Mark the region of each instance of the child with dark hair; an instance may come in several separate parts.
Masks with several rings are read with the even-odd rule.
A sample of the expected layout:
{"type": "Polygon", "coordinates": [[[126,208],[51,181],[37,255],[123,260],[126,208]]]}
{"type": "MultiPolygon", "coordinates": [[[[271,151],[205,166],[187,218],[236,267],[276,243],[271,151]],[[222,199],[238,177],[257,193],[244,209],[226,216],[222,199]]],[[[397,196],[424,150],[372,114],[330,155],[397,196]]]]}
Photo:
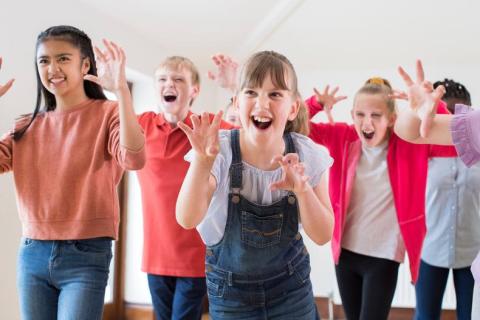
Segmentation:
{"type": "MultiPolygon", "coordinates": [[[[125,55],[122,48],[104,39],[105,52],[95,48],[97,58],[95,62],[91,40],[85,33],[71,26],[54,26],[40,33],[36,46],[37,103],[33,113],[22,117],[17,121],[13,130],[0,139],[0,173],[13,172],[23,233],[18,259],[18,272],[17,279],[22,319],[48,320],[53,319],[101,319],[106,285],[108,279],[112,239],[118,238],[119,211],[118,196],[116,190],[124,169],[136,170],[143,167],[145,160],[143,132],[137,122],[125,76],[125,55]],[[106,100],[101,86],[115,94],[119,103],[106,100]]],[[[0,86],[0,94],[9,86],[0,86]]]]}
{"type": "MultiPolygon", "coordinates": [[[[480,247],[480,163],[469,168],[457,157],[448,158],[442,157],[437,157],[429,159],[429,164],[426,197],[426,214],[427,232],[423,248],[418,280],[415,287],[416,291],[416,307],[415,320],[440,319],[442,303],[444,293],[450,269],[452,269],[457,305],[456,311],[458,319],[470,319],[471,311],[474,280],[470,271],[470,267],[480,247]]],[[[456,104],[471,105],[470,95],[465,86],[449,79],[438,81],[433,84],[434,90],[441,85],[445,88],[445,93],[442,99],[447,105],[448,112],[453,113],[456,104]]]]}
{"type": "MultiPolygon", "coordinates": [[[[479,124],[480,116],[480,110],[472,111],[470,107],[460,104],[455,106],[455,115],[446,115],[436,114],[437,103],[448,90],[442,84],[433,89],[431,83],[425,80],[424,70],[421,61],[417,61],[416,70],[417,77],[414,81],[404,69],[400,67],[399,72],[408,89],[409,108],[401,111],[394,131],[404,139],[411,142],[420,144],[429,143],[448,145],[454,145],[461,160],[469,167],[480,161],[480,128],[479,124]]],[[[477,255],[472,264],[471,270],[475,281],[472,310],[472,319],[480,319],[480,255],[477,255]]]]}

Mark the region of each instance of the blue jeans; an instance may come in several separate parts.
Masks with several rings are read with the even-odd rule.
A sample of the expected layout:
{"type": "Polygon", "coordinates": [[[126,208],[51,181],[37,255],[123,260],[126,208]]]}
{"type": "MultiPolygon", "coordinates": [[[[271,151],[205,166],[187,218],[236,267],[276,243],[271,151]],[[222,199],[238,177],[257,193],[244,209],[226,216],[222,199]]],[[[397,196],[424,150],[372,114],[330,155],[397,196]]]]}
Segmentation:
{"type": "MultiPolygon", "coordinates": [[[[416,293],[416,303],[415,320],[431,320],[440,319],[442,303],[444,293],[450,269],[437,267],[427,264],[422,260],[420,266],[419,277],[415,287],[416,293]]],[[[471,320],[473,290],[474,284],[474,280],[469,267],[458,269],[453,269],[453,277],[457,301],[457,309],[456,311],[458,320],[471,320]]]]}
{"type": "Polygon", "coordinates": [[[217,271],[207,272],[207,287],[210,304],[209,313],[212,320],[220,320],[227,319],[232,320],[259,319],[291,320],[291,319],[314,320],[320,319],[314,300],[310,278],[310,266],[309,255],[293,265],[291,271],[280,274],[271,273],[270,279],[256,281],[254,276],[236,277],[227,272],[217,271]]]}
{"type": "Polygon", "coordinates": [[[206,285],[205,278],[183,277],[164,276],[158,275],[148,274],[148,281],[156,318],[158,320],[175,320],[179,319],[190,320],[201,320],[203,300],[206,294],[206,285]]]}
{"type": "Polygon", "coordinates": [[[17,283],[19,294],[21,316],[23,320],[50,320],[54,319],[65,320],[101,320],[104,302],[105,290],[108,278],[110,261],[112,257],[111,247],[112,241],[108,238],[101,238],[81,240],[64,240],[60,241],[38,240],[22,238],[18,259],[17,283]]]}

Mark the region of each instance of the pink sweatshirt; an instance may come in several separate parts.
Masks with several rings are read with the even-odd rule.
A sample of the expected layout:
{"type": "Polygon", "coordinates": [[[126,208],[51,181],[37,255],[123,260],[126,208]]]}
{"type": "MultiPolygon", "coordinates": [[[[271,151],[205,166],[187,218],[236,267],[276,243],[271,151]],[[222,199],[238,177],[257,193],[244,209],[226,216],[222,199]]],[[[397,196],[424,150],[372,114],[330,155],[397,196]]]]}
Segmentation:
{"type": "MultiPolygon", "coordinates": [[[[125,169],[135,170],[143,168],[145,161],[145,150],[131,151],[119,145],[120,127],[117,102],[105,100],[88,100],[67,111],[54,111],[39,114],[20,140],[15,142],[9,132],[0,139],[0,174],[13,170],[18,207],[24,237],[42,240],[56,240],[83,239],[99,237],[118,238],[119,208],[117,186],[125,169]]],[[[17,121],[16,128],[21,128],[29,120],[24,118],[17,121]]]]}
{"type": "MultiPolygon", "coordinates": [[[[409,259],[412,282],[417,282],[422,246],[426,231],[425,218],[425,193],[429,157],[457,157],[454,147],[413,144],[400,139],[393,131],[388,141],[387,161],[389,177],[399,226],[409,259]]],[[[314,141],[327,147],[335,162],[330,170],[329,183],[329,191],[335,218],[335,223],[332,241],[332,250],[335,263],[338,263],[341,251],[342,238],[353,184],[355,177],[357,165],[361,155],[361,148],[362,144],[353,125],[343,123],[327,124],[310,122],[311,128],[310,138],[314,141]]],[[[316,100],[315,95],[306,101],[311,116],[324,108],[316,100]]],[[[441,101],[437,113],[447,113],[446,105],[441,101]]]]}

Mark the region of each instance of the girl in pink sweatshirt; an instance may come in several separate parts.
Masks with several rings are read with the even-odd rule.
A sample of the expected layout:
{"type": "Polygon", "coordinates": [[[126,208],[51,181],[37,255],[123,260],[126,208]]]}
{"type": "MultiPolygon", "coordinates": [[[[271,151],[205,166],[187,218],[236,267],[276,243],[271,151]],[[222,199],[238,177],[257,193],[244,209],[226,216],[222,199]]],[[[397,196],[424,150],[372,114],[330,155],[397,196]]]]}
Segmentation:
{"type": "MultiPolygon", "coordinates": [[[[425,233],[425,193],[428,159],[430,155],[444,156],[456,154],[453,149],[432,148],[428,145],[421,146],[408,143],[398,138],[393,131],[393,126],[396,120],[395,101],[389,96],[393,93],[388,81],[381,78],[371,78],[356,93],[352,110],[353,125],[342,123],[327,124],[321,123],[311,123],[311,139],[326,146],[335,160],[330,172],[330,195],[335,216],[335,223],[332,246],[336,269],[337,280],[345,312],[348,319],[370,320],[375,319],[387,319],[397,282],[398,268],[407,252],[409,258],[412,281],[417,280],[421,249],[425,233]]],[[[318,102],[316,97],[307,100],[311,115],[323,108],[318,102]]]]}
{"type": "MultiPolygon", "coordinates": [[[[13,172],[23,233],[19,254],[17,279],[22,319],[101,319],[105,291],[111,257],[111,240],[118,237],[119,207],[116,189],[124,169],[136,170],[142,168],[145,162],[143,133],[137,122],[125,76],[125,56],[123,50],[114,43],[104,39],[105,52],[95,48],[97,56],[97,66],[94,56],[91,41],[85,33],[71,26],[54,26],[39,34],[36,46],[37,103],[33,113],[22,117],[15,123],[14,128],[0,139],[0,173],[13,172]],[[106,100],[101,86],[115,94],[119,103],[106,100]]],[[[13,81],[9,81],[6,85],[0,87],[0,97],[8,90],[13,81]]]]}

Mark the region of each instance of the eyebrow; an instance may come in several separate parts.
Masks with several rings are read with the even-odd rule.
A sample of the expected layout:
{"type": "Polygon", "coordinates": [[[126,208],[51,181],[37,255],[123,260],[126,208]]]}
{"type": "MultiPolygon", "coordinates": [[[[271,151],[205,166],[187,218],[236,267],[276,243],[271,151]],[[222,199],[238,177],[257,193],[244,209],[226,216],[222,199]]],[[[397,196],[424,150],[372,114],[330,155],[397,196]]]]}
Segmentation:
{"type": "MultiPolygon", "coordinates": [[[[73,56],[73,54],[71,53],[62,53],[55,55],[55,59],[56,58],[63,56],[73,56]]],[[[41,55],[43,56],[39,56],[38,55],[37,60],[40,59],[45,58],[49,58],[49,56],[45,55],[41,55]]]]}

